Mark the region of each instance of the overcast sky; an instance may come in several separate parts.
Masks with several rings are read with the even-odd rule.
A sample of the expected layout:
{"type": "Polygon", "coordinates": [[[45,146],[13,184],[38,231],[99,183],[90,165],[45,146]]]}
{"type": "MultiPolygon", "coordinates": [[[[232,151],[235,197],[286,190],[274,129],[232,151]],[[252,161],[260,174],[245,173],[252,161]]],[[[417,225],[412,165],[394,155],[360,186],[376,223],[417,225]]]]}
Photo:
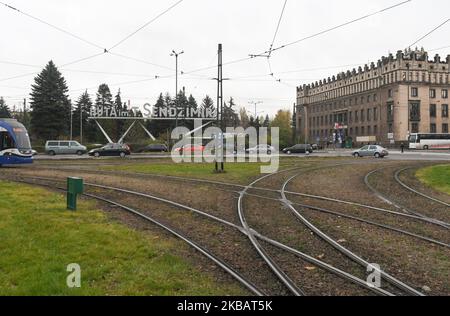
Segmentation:
{"type": "MultiPolygon", "coordinates": [[[[10,106],[21,103],[24,97],[28,97],[34,74],[10,80],[4,79],[40,71],[49,60],[53,60],[66,78],[73,102],[86,88],[93,97],[99,84],[108,83],[114,95],[121,88],[123,100],[130,100],[133,105],[142,105],[147,102],[153,103],[161,92],[175,93],[175,58],[170,56],[171,50],[186,51],[179,59],[180,70],[187,72],[217,64],[217,45],[222,42],[224,62],[240,59],[268,50],[285,0],[184,0],[181,4],[111,51],[162,66],[156,66],[106,54],[65,67],[63,65],[101,52],[101,49],[76,39],[0,5],[0,96],[4,96],[10,106]],[[156,80],[142,81],[156,76],[167,77],[156,80]],[[86,73],[78,71],[105,72],[116,74],[86,73]],[[9,65],[1,62],[10,62],[30,65],[9,65]]],[[[414,0],[405,5],[320,36],[274,52],[270,60],[275,78],[281,79],[281,83],[271,78],[267,58],[258,58],[224,66],[224,77],[232,79],[224,84],[224,98],[234,97],[239,107],[244,106],[253,111],[250,101],[263,101],[258,110],[273,115],[279,109],[291,109],[295,101],[295,86],[321,79],[371,61],[376,61],[383,55],[405,48],[450,17],[450,0],[414,0]]],[[[101,47],[109,48],[174,4],[177,0],[139,0],[117,1],[95,0],[0,0],[12,6],[70,32],[101,47]]],[[[342,23],[395,4],[401,0],[288,0],[275,45],[277,47],[342,23]]],[[[217,75],[215,68],[179,77],[179,88],[185,86],[188,94],[192,93],[200,101],[207,94],[216,99],[216,82],[209,80],[217,75]]],[[[418,44],[428,50],[450,46],[450,22],[418,44]]],[[[445,56],[450,53],[450,48],[444,48],[429,53],[445,56]]]]}

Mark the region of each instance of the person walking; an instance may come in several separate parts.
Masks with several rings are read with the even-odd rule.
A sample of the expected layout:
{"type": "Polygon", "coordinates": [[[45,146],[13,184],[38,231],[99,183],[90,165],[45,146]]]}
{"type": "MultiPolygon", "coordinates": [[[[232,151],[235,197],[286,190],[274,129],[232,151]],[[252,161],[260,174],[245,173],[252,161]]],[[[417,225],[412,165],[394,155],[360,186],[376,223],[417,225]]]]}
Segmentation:
{"type": "Polygon", "coordinates": [[[405,148],[405,147],[404,143],[401,143],[401,152],[403,155],[405,148]]]}

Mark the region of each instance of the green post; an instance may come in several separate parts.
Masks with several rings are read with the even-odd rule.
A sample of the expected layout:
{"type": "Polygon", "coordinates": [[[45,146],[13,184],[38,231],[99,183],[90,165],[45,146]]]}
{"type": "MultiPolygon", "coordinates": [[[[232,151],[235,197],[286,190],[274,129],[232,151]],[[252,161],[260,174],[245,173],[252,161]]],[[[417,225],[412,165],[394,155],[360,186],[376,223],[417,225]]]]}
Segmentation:
{"type": "Polygon", "coordinates": [[[72,177],[68,177],[67,180],[67,209],[69,210],[76,211],[77,209],[77,195],[83,193],[83,179],[79,178],[72,177]]]}

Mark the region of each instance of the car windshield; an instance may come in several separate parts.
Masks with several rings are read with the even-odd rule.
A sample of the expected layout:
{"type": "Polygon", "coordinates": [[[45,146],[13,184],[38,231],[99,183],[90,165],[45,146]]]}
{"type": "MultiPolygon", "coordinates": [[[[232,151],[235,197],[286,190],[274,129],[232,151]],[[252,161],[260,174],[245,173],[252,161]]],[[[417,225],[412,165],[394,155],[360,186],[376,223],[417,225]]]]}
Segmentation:
{"type": "Polygon", "coordinates": [[[30,150],[31,148],[30,140],[29,137],[28,133],[23,129],[19,128],[14,128],[14,129],[16,136],[17,144],[17,148],[23,150],[30,150]]]}

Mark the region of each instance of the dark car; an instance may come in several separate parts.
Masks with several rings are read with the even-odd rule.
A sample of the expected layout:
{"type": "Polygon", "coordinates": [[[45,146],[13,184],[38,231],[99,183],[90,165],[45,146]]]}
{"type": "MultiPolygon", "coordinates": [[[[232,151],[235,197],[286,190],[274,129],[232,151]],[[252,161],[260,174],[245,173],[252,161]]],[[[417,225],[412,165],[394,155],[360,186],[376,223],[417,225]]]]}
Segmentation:
{"type": "Polygon", "coordinates": [[[311,145],[299,144],[292,147],[287,148],[283,149],[283,152],[287,154],[300,153],[309,153],[309,154],[313,153],[313,149],[311,145]]]}
{"type": "Polygon", "coordinates": [[[162,144],[151,144],[147,146],[138,150],[138,153],[153,152],[168,152],[168,149],[166,145],[162,144]]]}
{"type": "Polygon", "coordinates": [[[101,148],[91,150],[88,154],[91,156],[97,157],[104,156],[119,156],[123,158],[131,154],[129,146],[125,144],[107,144],[107,145],[101,148]]]}

